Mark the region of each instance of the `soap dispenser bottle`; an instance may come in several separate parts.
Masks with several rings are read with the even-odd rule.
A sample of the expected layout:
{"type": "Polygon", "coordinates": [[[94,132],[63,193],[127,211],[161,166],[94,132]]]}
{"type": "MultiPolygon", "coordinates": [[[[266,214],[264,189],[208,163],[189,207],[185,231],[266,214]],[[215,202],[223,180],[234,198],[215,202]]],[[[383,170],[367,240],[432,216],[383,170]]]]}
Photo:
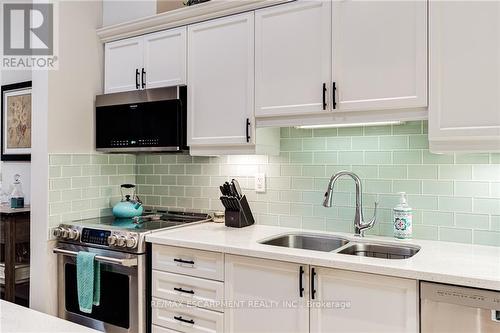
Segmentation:
{"type": "Polygon", "coordinates": [[[413,215],[412,208],[408,205],[406,196],[406,192],[399,192],[399,203],[393,210],[394,218],[393,223],[394,237],[400,239],[408,239],[412,238],[412,221],[413,215]]]}
{"type": "Polygon", "coordinates": [[[14,177],[13,192],[12,190],[10,198],[11,208],[23,208],[24,206],[24,194],[22,190],[22,187],[20,178],[21,178],[19,174],[16,174],[14,177]]]}

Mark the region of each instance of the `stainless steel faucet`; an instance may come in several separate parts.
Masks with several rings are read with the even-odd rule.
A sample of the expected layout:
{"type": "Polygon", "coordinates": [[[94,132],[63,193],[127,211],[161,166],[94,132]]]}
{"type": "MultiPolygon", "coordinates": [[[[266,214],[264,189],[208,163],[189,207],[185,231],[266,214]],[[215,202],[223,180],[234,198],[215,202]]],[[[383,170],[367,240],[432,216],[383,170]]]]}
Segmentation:
{"type": "Polygon", "coordinates": [[[374,216],[371,220],[365,223],[363,215],[362,194],[362,186],[360,178],[356,174],[352,172],[346,171],[340,171],[332,176],[329,182],[327,190],[324,196],[323,206],[328,208],[332,206],[334,185],[338,179],[344,176],[349,176],[355,181],[356,187],[356,208],[354,220],[355,236],[364,237],[364,232],[369,229],[373,227],[376,221],[377,217],[377,209],[379,203],[375,202],[374,216]]]}

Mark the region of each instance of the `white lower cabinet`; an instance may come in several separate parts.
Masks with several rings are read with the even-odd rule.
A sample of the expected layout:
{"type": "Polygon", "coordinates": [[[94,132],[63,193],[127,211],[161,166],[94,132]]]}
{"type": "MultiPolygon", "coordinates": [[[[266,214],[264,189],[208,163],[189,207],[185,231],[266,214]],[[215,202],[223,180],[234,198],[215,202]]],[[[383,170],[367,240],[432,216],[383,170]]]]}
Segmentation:
{"type": "Polygon", "coordinates": [[[311,273],[315,295],[312,305],[321,305],[321,307],[312,306],[310,312],[310,328],[312,333],[341,332],[366,333],[370,332],[377,333],[383,332],[388,333],[417,333],[419,320],[418,293],[418,282],[413,280],[327,268],[311,267],[311,273]]]}
{"type": "Polygon", "coordinates": [[[248,333],[267,332],[280,333],[309,332],[309,310],[306,305],[309,295],[307,265],[230,255],[226,255],[225,262],[225,294],[228,301],[243,305],[239,307],[225,308],[225,331],[233,333],[248,333]],[[299,275],[302,279],[303,289],[301,298],[299,290],[300,282],[299,275]]]}
{"type": "Polygon", "coordinates": [[[219,253],[225,265],[215,270],[224,273],[219,282],[209,278],[201,278],[195,271],[183,271],[179,274],[168,265],[154,265],[159,253],[174,253],[178,256],[196,258],[214,256],[215,252],[165,246],[153,245],[153,258],[152,293],[153,298],[152,317],[153,333],[181,332],[192,333],[268,333],[350,333],[415,333],[419,331],[418,281],[392,277],[257,258],[219,253]]]}
{"type": "Polygon", "coordinates": [[[220,301],[224,299],[224,254],[222,253],[177,247],[159,245],[153,244],[152,249],[152,329],[153,333],[179,332],[184,333],[224,333],[224,316],[220,301]]]}
{"type": "Polygon", "coordinates": [[[188,333],[212,333],[223,332],[223,325],[224,315],[221,313],[179,303],[153,298],[153,302],[157,305],[152,309],[152,324],[175,330],[176,331],[188,333]]]}

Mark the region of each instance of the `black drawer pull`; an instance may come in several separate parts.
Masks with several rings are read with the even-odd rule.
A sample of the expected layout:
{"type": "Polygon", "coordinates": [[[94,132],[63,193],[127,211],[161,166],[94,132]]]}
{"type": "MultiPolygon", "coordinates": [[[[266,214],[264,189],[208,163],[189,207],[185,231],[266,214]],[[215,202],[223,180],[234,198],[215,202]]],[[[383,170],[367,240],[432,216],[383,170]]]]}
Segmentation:
{"type": "Polygon", "coordinates": [[[327,90],[326,83],[323,83],[323,91],[322,100],[323,106],[323,110],[326,110],[327,106],[326,97],[327,90]]]}
{"type": "Polygon", "coordinates": [[[194,294],[194,291],[192,290],[186,290],[182,288],[179,288],[175,287],[174,290],[180,292],[190,294],[194,294]]]}
{"type": "Polygon", "coordinates": [[[335,109],[336,109],[336,84],[337,83],[333,82],[332,87],[332,108],[335,109]]]}
{"type": "Polygon", "coordinates": [[[146,73],[144,68],[142,68],[142,73],[141,78],[142,88],[144,89],[146,86],[145,79],[146,73]]]}
{"type": "Polygon", "coordinates": [[[183,319],[182,316],[174,316],[174,319],[182,322],[187,323],[194,325],[195,324],[194,320],[191,320],[183,319]]]}
{"type": "Polygon", "coordinates": [[[314,301],[316,292],[315,287],[315,277],[316,275],[315,268],[311,268],[311,297],[314,301]]]}
{"type": "Polygon", "coordinates": [[[249,131],[250,133],[250,124],[251,126],[250,120],[248,117],[246,120],[246,142],[249,143],[251,137],[249,131]]]}
{"type": "Polygon", "coordinates": [[[190,260],[185,260],[177,258],[172,259],[174,260],[174,262],[182,263],[185,264],[189,264],[194,265],[195,263],[194,261],[190,260]]]}
{"type": "Polygon", "coordinates": [[[139,74],[139,69],[136,69],[136,89],[139,89],[140,87],[139,81],[139,77],[140,73],[139,74]]]}
{"type": "Polygon", "coordinates": [[[302,299],[304,290],[303,283],[303,277],[304,271],[303,266],[300,266],[299,273],[299,295],[302,299]]]}

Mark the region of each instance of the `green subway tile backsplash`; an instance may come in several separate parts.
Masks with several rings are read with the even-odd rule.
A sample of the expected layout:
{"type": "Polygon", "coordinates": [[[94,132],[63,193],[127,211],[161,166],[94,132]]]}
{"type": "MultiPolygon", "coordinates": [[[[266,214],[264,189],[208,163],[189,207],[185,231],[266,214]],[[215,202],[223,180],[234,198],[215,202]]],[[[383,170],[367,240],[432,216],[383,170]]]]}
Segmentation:
{"type": "Polygon", "coordinates": [[[279,156],[242,156],[196,157],[175,154],[147,155],[50,155],[50,205],[53,224],[77,216],[98,216],[110,213],[111,201],[118,199],[120,181],[137,182],[139,195],[146,205],[179,210],[210,211],[221,210],[218,186],[226,180],[237,177],[248,198],[257,223],[317,230],[352,232],[355,200],[354,183],[348,179],[342,180],[336,185],[333,208],[326,209],[320,204],[330,176],[335,172],[346,169],[357,173],[363,179],[365,215],[371,216],[375,200],[380,203],[378,224],[369,234],[392,236],[392,209],[398,202],[397,192],[405,191],[414,210],[414,238],[500,246],[500,154],[471,154],[439,155],[428,152],[427,123],[417,121],[399,125],[349,128],[313,129],[281,128],[281,152],[279,156]],[[255,173],[266,173],[266,193],[254,193],[254,177],[255,173]]]}
{"type": "Polygon", "coordinates": [[[378,226],[369,233],[390,236],[392,232],[392,210],[398,199],[396,192],[404,191],[408,193],[410,205],[414,208],[414,238],[494,245],[500,245],[500,154],[473,154],[439,155],[430,153],[428,149],[427,123],[417,121],[400,125],[352,128],[314,129],[281,128],[281,156],[228,156],[208,158],[183,155],[157,155],[153,157],[142,155],[137,156],[139,193],[143,195],[147,204],[153,205],[158,204],[167,208],[210,211],[223,209],[219,201],[218,185],[227,179],[238,178],[248,197],[258,224],[293,226],[307,229],[352,232],[352,221],[354,214],[354,184],[348,179],[340,181],[335,191],[334,207],[327,209],[321,206],[322,196],[331,174],[344,169],[356,172],[363,179],[365,216],[372,214],[374,200],[380,202],[378,226]],[[266,173],[267,193],[254,193],[254,175],[259,172],[266,173]],[[162,172],[162,181],[152,178],[162,172]],[[168,192],[160,187],[168,185],[168,192]]]}
{"type": "Polygon", "coordinates": [[[49,160],[49,208],[50,222],[52,226],[72,220],[110,215],[112,204],[120,199],[120,184],[127,183],[136,183],[137,174],[136,167],[136,157],[132,155],[76,154],[51,154],[49,160]]]}

